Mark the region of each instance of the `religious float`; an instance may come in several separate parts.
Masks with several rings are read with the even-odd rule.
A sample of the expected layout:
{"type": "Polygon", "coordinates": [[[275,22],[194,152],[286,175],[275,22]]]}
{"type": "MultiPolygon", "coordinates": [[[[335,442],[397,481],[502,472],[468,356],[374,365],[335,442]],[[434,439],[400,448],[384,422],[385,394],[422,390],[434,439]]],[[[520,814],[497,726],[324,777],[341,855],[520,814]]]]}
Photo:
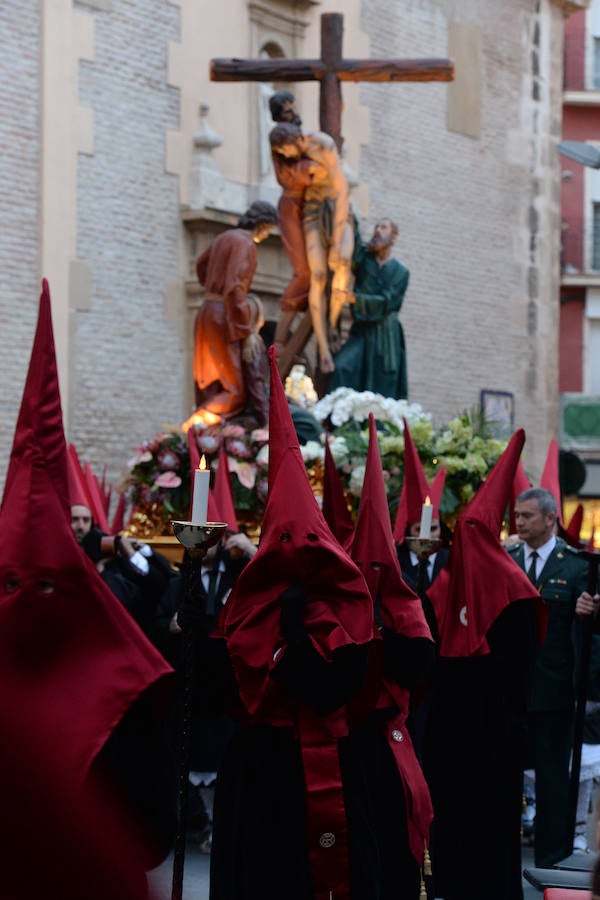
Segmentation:
{"type": "MultiPolygon", "coordinates": [[[[465,412],[439,428],[434,427],[431,416],[420,404],[386,397],[373,393],[340,388],[317,401],[309,378],[296,370],[286,379],[286,393],[293,404],[310,413],[320,428],[320,437],[299,442],[301,451],[315,495],[320,498],[322,491],[324,444],[327,439],[344,487],[349,508],[356,513],[362,487],[368,444],[368,414],[373,411],[378,423],[379,444],[392,520],[395,516],[402,484],[404,465],[403,418],[407,422],[429,480],[442,465],[448,473],[439,511],[450,526],[462,507],[469,501],[506,446],[506,442],[493,436],[489,427],[477,412],[465,412]]],[[[179,426],[169,426],[137,448],[129,463],[122,485],[130,505],[129,532],[147,540],[159,540],[171,534],[170,520],[187,518],[190,506],[191,481],[189,439],[194,440],[209,469],[215,470],[222,445],[225,450],[238,521],[254,539],[259,536],[267,495],[268,455],[268,428],[249,429],[227,421],[209,422],[196,421],[189,435],[179,426]]]]}

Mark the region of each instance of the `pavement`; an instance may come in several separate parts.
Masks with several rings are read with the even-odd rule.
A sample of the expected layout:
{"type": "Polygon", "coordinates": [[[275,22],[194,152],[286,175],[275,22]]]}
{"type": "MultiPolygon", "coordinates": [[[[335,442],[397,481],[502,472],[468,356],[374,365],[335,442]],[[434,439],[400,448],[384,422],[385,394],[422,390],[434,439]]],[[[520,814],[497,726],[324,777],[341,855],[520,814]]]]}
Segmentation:
{"type": "MultiPolygon", "coordinates": [[[[182,900],[208,900],[209,894],[210,855],[201,852],[198,844],[188,839],[186,849],[183,878],[183,893],[182,900]]],[[[170,900],[172,887],[173,856],[171,854],[162,865],[149,873],[150,895],[153,900],[170,900]]]]}
{"type": "MultiPolygon", "coordinates": [[[[209,892],[210,856],[201,852],[197,844],[188,840],[184,868],[183,893],[183,900],[208,900],[209,892]]],[[[159,867],[149,874],[152,900],[171,900],[172,870],[173,861],[171,856],[159,867]]],[[[542,900],[543,895],[523,878],[523,890],[524,900],[542,900]]],[[[533,848],[524,845],[522,853],[522,863],[524,868],[533,866],[533,848]]]]}

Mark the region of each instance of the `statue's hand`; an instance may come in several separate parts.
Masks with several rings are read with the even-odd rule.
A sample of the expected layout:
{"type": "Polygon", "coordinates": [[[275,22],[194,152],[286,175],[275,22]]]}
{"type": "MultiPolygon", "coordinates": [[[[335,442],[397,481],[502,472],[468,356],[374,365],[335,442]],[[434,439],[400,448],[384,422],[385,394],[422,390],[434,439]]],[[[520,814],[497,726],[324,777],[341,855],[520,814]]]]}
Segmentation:
{"type": "Polygon", "coordinates": [[[255,361],[260,355],[262,347],[262,340],[257,334],[252,333],[244,339],[242,346],[242,353],[243,361],[249,364],[255,361]]]}

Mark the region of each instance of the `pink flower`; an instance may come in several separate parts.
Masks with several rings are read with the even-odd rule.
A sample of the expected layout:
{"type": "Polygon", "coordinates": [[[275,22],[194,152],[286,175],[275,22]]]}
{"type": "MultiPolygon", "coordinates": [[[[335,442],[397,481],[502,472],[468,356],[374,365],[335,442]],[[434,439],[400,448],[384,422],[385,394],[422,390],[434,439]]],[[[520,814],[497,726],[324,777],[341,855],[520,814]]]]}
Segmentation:
{"type": "Polygon", "coordinates": [[[167,448],[166,448],[157,453],[157,459],[160,470],[174,470],[179,468],[180,460],[175,452],[167,448]]]}
{"type": "Polygon", "coordinates": [[[228,453],[235,457],[242,459],[250,459],[253,453],[244,440],[233,438],[228,438],[226,441],[226,448],[228,453]]]}
{"type": "Polygon", "coordinates": [[[218,436],[211,434],[204,433],[197,436],[197,443],[201,452],[210,454],[214,454],[219,450],[220,444],[220,440],[218,436]]]}
{"type": "Polygon", "coordinates": [[[229,424],[222,428],[222,435],[225,437],[239,438],[244,436],[245,430],[242,426],[229,424]]]}
{"type": "Polygon", "coordinates": [[[263,428],[261,429],[256,429],[251,432],[251,440],[256,443],[266,443],[269,439],[269,434],[268,429],[263,428]]]}
{"type": "Polygon", "coordinates": [[[148,450],[143,448],[139,448],[133,458],[129,460],[128,465],[130,469],[137,465],[143,463],[151,461],[154,455],[148,450]]]}
{"type": "Polygon", "coordinates": [[[229,461],[229,469],[231,472],[235,472],[241,484],[250,491],[253,488],[256,480],[257,467],[252,463],[242,462],[235,459],[229,461]]]}
{"type": "Polygon", "coordinates": [[[159,487],[170,488],[176,488],[180,486],[182,482],[181,478],[172,471],[167,471],[162,473],[155,479],[154,484],[159,487]]]}
{"type": "Polygon", "coordinates": [[[265,476],[256,482],[256,493],[259,500],[262,504],[266,504],[268,496],[268,480],[265,476]]]}
{"type": "Polygon", "coordinates": [[[139,495],[139,503],[145,506],[151,504],[153,500],[152,488],[148,485],[143,485],[140,490],[139,495]]]}

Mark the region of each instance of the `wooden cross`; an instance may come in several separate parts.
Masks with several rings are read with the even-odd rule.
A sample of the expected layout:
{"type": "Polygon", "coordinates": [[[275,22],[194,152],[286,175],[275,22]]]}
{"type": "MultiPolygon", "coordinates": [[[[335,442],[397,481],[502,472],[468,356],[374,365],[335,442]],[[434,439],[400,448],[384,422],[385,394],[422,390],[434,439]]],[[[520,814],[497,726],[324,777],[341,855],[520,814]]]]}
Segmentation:
{"type": "Polygon", "coordinates": [[[343,17],[340,13],[329,13],[321,15],[321,59],[215,59],[211,60],[210,79],[217,82],[234,81],[285,82],[320,81],[320,129],[333,137],[340,151],[342,145],[341,128],[341,82],[440,81],[452,81],[454,76],[454,66],[450,59],[410,59],[366,60],[344,59],[342,53],[343,17]]]}
{"type": "MultiPolygon", "coordinates": [[[[406,59],[372,60],[343,59],[342,52],[343,17],[340,13],[321,14],[321,59],[212,59],[210,69],[210,79],[217,82],[235,81],[284,82],[320,81],[320,129],[332,136],[340,152],[343,142],[341,131],[341,115],[342,109],[341,82],[450,81],[454,78],[454,63],[448,59],[406,59]]],[[[290,337],[278,361],[278,366],[282,379],[288,373],[295,355],[303,350],[312,332],[311,317],[307,314],[290,337]]]]}

